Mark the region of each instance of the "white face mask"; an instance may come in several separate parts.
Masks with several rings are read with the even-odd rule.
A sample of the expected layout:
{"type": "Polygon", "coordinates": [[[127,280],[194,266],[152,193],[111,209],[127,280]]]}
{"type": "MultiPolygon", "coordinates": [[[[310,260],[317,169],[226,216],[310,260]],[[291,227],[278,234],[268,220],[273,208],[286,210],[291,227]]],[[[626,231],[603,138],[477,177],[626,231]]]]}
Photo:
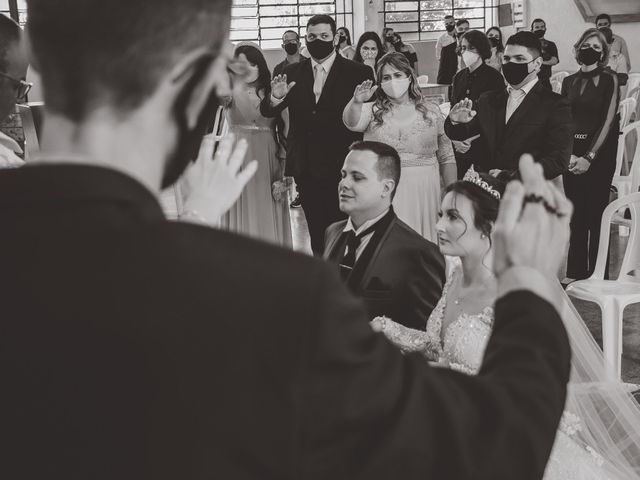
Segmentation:
{"type": "Polygon", "coordinates": [[[464,64],[468,67],[469,67],[475,64],[480,58],[479,54],[467,50],[462,53],[462,57],[464,64]]]}
{"type": "Polygon", "coordinates": [[[410,85],[411,79],[409,78],[402,78],[400,79],[393,79],[382,83],[381,86],[383,90],[387,96],[394,99],[399,98],[404,95],[407,91],[410,85]]]}
{"type": "Polygon", "coordinates": [[[363,60],[375,60],[377,56],[378,52],[376,48],[376,50],[365,49],[361,49],[361,56],[363,60]]]}

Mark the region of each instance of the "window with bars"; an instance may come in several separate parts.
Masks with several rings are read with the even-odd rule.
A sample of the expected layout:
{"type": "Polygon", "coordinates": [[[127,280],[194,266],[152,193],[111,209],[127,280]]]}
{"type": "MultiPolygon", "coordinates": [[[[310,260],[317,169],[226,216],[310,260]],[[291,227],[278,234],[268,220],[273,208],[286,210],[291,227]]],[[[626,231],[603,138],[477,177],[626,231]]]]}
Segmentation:
{"type": "Polygon", "coordinates": [[[402,38],[409,41],[432,39],[445,31],[444,22],[444,15],[454,15],[455,19],[468,19],[471,29],[485,30],[496,23],[499,0],[432,0],[408,1],[384,0],[384,25],[401,34],[402,38]]]}
{"type": "Polygon", "coordinates": [[[0,13],[13,19],[17,21],[20,25],[24,27],[27,17],[27,7],[26,0],[0,0],[0,13]]]}
{"type": "Polygon", "coordinates": [[[317,14],[329,14],[336,20],[338,27],[345,26],[353,33],[353,0],[233,0],[230,38],[233,42],[250,41],[258,43],[261,48],[280,48],[282,43],[282,36],[286,30],[294,30],[302,36],[306,35],[306,26],[308,19],[317,14]]]}

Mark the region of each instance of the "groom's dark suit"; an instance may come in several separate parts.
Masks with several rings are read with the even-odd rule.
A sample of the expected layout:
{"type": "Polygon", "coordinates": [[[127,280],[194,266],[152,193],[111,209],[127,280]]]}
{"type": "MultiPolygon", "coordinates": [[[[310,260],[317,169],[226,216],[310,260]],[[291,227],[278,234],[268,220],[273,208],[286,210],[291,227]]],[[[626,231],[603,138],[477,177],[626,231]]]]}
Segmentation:
{"type": "Polygon", "coordinates": [[[556,309],[532,293],[514,291],[496,304],[495,331],[487,347],[484,366],[477,378],[430,367],[419,355],[401,355],[382,335],[372,332],[361,304],[348,294],[330,265],[235,235],[195,225],[166,221],[154,196],[138,182],[114,170],[85,166],[59,165],[0,171],[0,346],[0,478],[15,480],[55,479],[76,480],[99,479],[139,480],[260,479],[540,479],[563,407],[569,370],[569,345],[556,309]]]}
{"type": "Polygon", "coordinates": [[[311,59],[305,59],[298,63],[289,65],[284,69],[289,83],[295,80],[296,84],[282,102],[273,108],[270,104],[270,99],[266,98],[261,105],[261,114],[267,117],[275,117],[285,108],[289,109],[290,125],[287,141],[287,173],[295,176],[302,186],[302,204],[309,227],[312,248],[315,254],[321,254],[324,246],[324,232],[330,224],[344,217],[338,207],[337,191],[341,169],[349,147],[354,141],[362,139],[362,134],[348,130],[342,120],[343,110],[352,97],[356,86],[368,79],[373,80],[373,73],[370,67],[349,60],[337,55],[326,79],[318,103],[313,92],[314,78],[311,59]]]}
{"type": "Polygon", "coordinates": [[[567,169],[572,151],[573,139],[573,125],[570,105],[566,99],[546,88],[539,81],[526,96],[506,123],[506,111],[509,94],[506,89],[487,92],[480,96],[473,108],[477,113],[470,123],[453,125],[449,117],[445,122],[445,133],[453,140],[464,140],[480,133],[479,145],[472,150],[482,155],[471,158],[477,170],[484,171],[499,169],[516,173],[521,155],[527,153],[533,155],[534,159],[543,166],[546,177],[550,179],[563,174],[567,169]]]}
{"type": "MultiPolygon", "coordinates": [[[[428,318],[441,296],[445,278],[445,265],[444,258],[436,245],[425,239],[398,218],[392,210],[380,220],[369,242],[345,282],[354,294],[364,300],[370,319],[379,316],[386,316],[410,328],[424,330],[428,318]]],[[[343,259],[347,244],[347,236],[343,231],[347,223],[346,219],[328,227],[325,237],[325,258],[337,264],[343,259]]]]}

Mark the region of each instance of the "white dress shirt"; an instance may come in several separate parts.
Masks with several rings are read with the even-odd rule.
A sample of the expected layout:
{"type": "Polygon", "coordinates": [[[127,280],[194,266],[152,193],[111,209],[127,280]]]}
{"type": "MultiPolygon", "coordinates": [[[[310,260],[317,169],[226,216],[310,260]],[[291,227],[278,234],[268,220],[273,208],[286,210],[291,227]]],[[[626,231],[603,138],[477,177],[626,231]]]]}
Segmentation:
{"type": "Polygon", "coordinates": [[[529,82],[520,88],[516,89],[509,85],[507,88],[508,96],[507,104],[506,109],[506,115],[505,124],[507,123],[513,114],[518,108],[521,104],[526,96],[532,89],[538,81],[538,77],[536,76],[529,82]]]}
{"type": "Polygon", "coordinates": [[[319,64],[315,59],[311,58],[311,64],[314,77],[314,87],[317,82],[320,82],[321,87],[318,92],[314,92],[316,95],[316,104],[320,97],[325,83],[331,69],[335,61],[337,55],[334,50],[330,57],[323,62],[319,64]],[[317,77],[318,75],[323,75],[319,80],[317,77]]]}
{"type": "MultiPolygon", "coordinates": [[[[389,211],[387,208],[383,213],[376,217],[363,223],[357,230],[355,228],[350,218],[348,219],[343,232],[355,231],[354,232],[356,236],[367,230],[369,228],[384,217],[389,211]]],[[[356,262],[358,260],[370,241],[372,237],[375,232],[371,232],[360,239],[360,243],[356,250],[356,262]]],[[[346,249],[344,253],[346,254],[346,249]]]]}
{"type": "Polygon", "coordinates": [[[440,60],[441,54],[442,49],[447,46],[451,44],[456,42],[455,38],[447,32],[444,32],[438,39],[436,45],[436,56],[437,60],[440,60]]]}
{"type": "Polygon", "coordinates": [[[0,131],[0,168],[16,168],[22,166],[25,162],[16,154],[22,154],[23,152],[21,148],[15,140],[0,131]]]}

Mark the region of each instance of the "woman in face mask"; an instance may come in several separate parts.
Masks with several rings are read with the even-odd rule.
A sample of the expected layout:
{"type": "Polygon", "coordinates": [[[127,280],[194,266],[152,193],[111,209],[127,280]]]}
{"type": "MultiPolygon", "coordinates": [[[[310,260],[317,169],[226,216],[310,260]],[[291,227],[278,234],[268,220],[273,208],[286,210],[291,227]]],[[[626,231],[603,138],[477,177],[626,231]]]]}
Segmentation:
{"type": "Polygon", "coordinates": [[[377,33],[372,31],[369,31],[362,34],[358,41],[355,54],[353,60],[356,62],[365,64],[371,67],[375,75],[377,61],[384,55],[384,48],[380,39],[377,33]]]}
{"type": "Polygon", "coordinates": [[[275,132],[275,119],[265,118],[260,114],[260,102],[271,95],[271,75],[261,50],[253,44],[242,44],[235,49],[234,57],[246,73],[234,82],[233,97],[225,115],[229,124],[229,132],[233,133],[238,140],[245,139],[248,145],[246,161],[257,160],[258,168],[254,178],[249,182],[238,200],[231,208],[222,221],[223,227],[242,234],[287,247],[292,245],[287,193],[287,183],[284,179],[283,163],[280,159],[280,149],[275,132]]]}
{"type": "Polygon", "coordinates": [[[495,69],[500,72],[502,69],[502,55],[504,51],[504,46],[502,38],[502,33],[500,28],[494,26],[487,30],[486,35],[490,43],[491,47],[491,56],[486,62],[489,66],[495,69]]]}
{"type": "Polygon", "coordinates": [[[383,53],[386,53],[395,51],[393,44],[394,32],[393,28],[385,27],[382,32],[381,39],[383,43],[384,49],[383,53]]]}
{"type": "Polygon", "coordinates": [[[435,229],[440,201],[441,176],[446,186],[456,180],[456,166],[451,143],[444,133],[444,118],[437,105],[423,99],[415,74],[405,56],[395,51],[382,56],[377,66],[377,84],[367,81],[357,87],[353,98],[345,108],[343,115],[344,123],[351,131],[364,132],[364,139],[382,142],[392,146],[399,152],[402,163],[401,178],[393,203],[395,211],[399,218],[427,239],[435,242],[437,238],[435,229]],[[375,102],[366,102],[375,94],[375,102]]]}
{"type": "Polygon", "coordinates": [[[619,122],[618,114],[619,92],[617,75],[606,67],[609,57],[609,46],[602,32],[593,28],[586,31],[574,46],[575,57],[580,67],[579,71],[565,78],[562,85],[562,95],[568,98],[571,105],[574,125],[574,135],[573,150],[568,169],[563,178],[566,195],[574,204],[567,269],[567,279],[584,279],[591,275],[594,269],[598,250],[601,216],[609,201],[609,191],[615,168],[619,122]]]}
{"type": "MultiPolygon", "coordinates": [[[[458,72],[453,79],[450,98],[451,105],[455,105],[466,98],[471,100],[475,104],[480,96],[485,92],[504,89],[505,85],[503,76],[496,70],[486,64],[491,55],[491,48],[488,38],[479,30],[470,30],[462,36],[460,46],[461,56],[466,67],[458,72]]],[[[458,168],[458,178],[462,178],[471,165],[473,156],[483,155],[477,150],[481,146],[472,142],[477,138],[473,137],[466,140],[453,142],[456,153],[456,157],[458,168]]]]}
{"type": "Polygon", "coordinates": [[[341,27],[337,29],[336,34],[334,40],[336,47],[336,52],[341,55],[341,56],[350,60],[354,58],[356,51],[352,44],[351,38],[349,30],[345,27],[341,27]]]}

